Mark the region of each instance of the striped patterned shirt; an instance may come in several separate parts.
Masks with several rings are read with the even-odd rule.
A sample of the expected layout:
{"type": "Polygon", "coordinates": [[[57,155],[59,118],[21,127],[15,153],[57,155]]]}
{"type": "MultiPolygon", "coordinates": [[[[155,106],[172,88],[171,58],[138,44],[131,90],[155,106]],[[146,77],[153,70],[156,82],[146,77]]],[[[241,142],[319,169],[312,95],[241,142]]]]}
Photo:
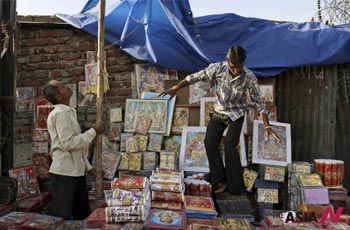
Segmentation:
{"type": "Polygon", "coordinates": [[[247,96],[250,96],[252,103],[254,103],[257,112],[267,113],[265,105],[261,98],[261,93],[255,76],[248,68],[244,67],[241,74],[237,77],[232,79],[226,61],[222,62],[212,63],[205,69],[187,76],[186,79],[191,84],[201,81],[208,81],[215,80],[216,82],[215,101],[214,108],[216,112],[227,115],[234,121],[243,116],[244,116],[248,109],[247,106],[247,96]]]}

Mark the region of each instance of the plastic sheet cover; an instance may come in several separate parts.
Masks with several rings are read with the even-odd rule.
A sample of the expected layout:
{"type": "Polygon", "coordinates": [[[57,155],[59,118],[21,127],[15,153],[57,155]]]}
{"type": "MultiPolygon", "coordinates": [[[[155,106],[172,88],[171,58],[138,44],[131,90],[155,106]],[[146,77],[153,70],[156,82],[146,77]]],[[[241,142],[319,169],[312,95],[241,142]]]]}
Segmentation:
{"type": "MultiPolygon", "coordinates": [[[[350,40],[349,24],[331,27],[317,22],[293,23],[278,23],[263,19],[243,17],[233,13],[193,17],[188,0],[107,0],[105,18],[105,46],[114,45],[136,58],[150,63],[154,63],[161,66],[185,71],[190,73],[203,69],[211,63],[225,60],[227,49],[233,45],[239,45],[247,49],[247,57],[246,66],[252,70],[258,77],[270,77],[280,73],[287,68],[305,66],[350,63],[350,40]]],[[[81,12],[75,15],[56,14],[56,16],[70,24],[97,37],[98,32],[99,0],[89,0],[81,12]]]]}

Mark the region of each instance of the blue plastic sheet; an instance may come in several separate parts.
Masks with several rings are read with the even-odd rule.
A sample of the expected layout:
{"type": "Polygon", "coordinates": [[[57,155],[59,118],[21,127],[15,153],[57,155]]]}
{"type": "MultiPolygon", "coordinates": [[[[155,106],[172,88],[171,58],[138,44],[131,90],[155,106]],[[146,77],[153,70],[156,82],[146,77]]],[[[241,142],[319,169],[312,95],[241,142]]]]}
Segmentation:
{"type": "MultiPolygon", "coordinates": [[[[194,18],[188,0],[107,0],[106,4],[105,25],[105,41],[116,46],[138,59],[165,67],[192,72],[203,69],[211,63],[224,60],[228,48],[233,45],[239,45],[247,49],[247,59],[246,64],[258,77],[268,77],[273,76],[290,67],[350,63],[350,28],[349,24],[330,27],[322,23],[313,22],[297,23],[285,23],[281,24],[258,18],[248,18],[233,14],[210,15],[194,18]]],[[[72,15],[57,14],[57,16],[68,23],[97,37],[99,11],[98,0],[89,0],[80,14],[72,15]]]]}

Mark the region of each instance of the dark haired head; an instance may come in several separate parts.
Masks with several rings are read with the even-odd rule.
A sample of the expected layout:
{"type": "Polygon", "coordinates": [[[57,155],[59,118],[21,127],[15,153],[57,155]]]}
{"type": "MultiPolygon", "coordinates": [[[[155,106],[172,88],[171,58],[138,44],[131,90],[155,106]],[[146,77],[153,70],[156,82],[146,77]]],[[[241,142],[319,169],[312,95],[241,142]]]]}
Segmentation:
{"type": "Polygon", "coordinates": [[[241,64],[245,62],[246,58],[246,52],[243,47],[237,46],[233,46],[229,48],[226,56],[227,60],[234,64],[241,64]]]}
{"type": "Polygon", "coordinates": [[[56,98],[56,96],[58,92],[57,86],[54,85],[49,83],[46,84],[43,89],[43,93],[46,99],[50,102],[55,105],[55,104],[59,103],[58,102],[56,98]]]}

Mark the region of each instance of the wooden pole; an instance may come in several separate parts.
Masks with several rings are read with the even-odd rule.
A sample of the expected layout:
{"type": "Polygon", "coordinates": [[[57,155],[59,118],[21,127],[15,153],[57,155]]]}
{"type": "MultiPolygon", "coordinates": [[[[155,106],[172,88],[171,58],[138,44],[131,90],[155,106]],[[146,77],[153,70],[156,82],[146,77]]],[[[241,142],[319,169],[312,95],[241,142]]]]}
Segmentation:
{"type": "MultiPolygon", "coordinates": [[[[105,60],[104,59],[104,29],[105,7],[105,0],[99,0],[100,6],[99,18],[98,29],[98,53],[97,51],[98,69],[97,95],[96,106],[97,114],[96,123],[99,124],[103,124],[103,107],[104,85],[104,64],[105,60]]],[[[102,161],[102,134],[98,134],[96,141],[96,149],[95,153],[96,165],[96,189],[98,198],[102,198],[103,194],[103,184],[102,161]]]]}

